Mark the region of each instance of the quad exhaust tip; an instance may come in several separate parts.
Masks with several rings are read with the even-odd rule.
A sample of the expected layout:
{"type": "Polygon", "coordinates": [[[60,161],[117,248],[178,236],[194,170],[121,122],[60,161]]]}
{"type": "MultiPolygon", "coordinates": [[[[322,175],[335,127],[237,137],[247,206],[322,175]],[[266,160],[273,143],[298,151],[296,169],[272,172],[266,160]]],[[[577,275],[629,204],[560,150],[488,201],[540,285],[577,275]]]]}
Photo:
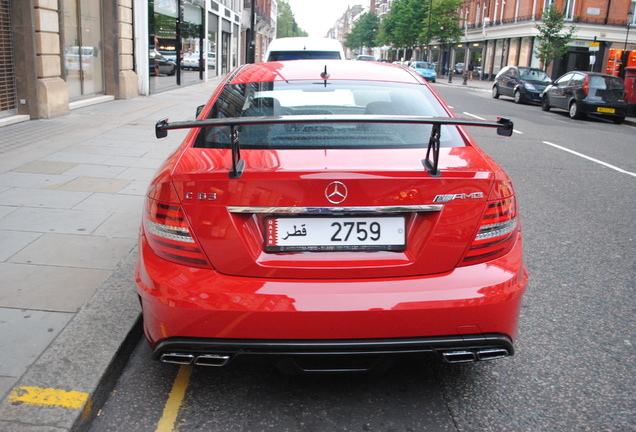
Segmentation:
{"type": "Polygon", "coordinates": [[[190,365],[218,367],[225,366],[230,360],[230,355],[212,354],[202,354],[198,355],[182,353],[166,353],[161,355],[160,360],[165,363],[184,365],[190,365]]]}
{"type": "Polygon", "coordinates": [[[471,362],[493,360],[506,357],[510,355],[507,349],[503,348],[490,348],[488,349],[466,350],[446,351],[441,353],[443,358],[447,363],[467,363],[471,362]]]}

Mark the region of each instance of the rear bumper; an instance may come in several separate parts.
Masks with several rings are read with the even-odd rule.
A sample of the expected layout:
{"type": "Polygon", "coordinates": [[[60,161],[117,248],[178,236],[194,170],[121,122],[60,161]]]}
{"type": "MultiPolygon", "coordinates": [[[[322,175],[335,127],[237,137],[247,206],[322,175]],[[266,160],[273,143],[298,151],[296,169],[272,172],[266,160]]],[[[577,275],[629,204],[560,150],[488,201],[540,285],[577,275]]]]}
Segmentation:
{"type": "Polygon", "coordinates": [[[304,341],[343,340],[367,340],[439,337],[490,334],[501,334],[514,341],[522,298],[527,282],[527,272],[522,260],[520,237],[510,253],[501,258],[487,263],[457,268],[448,274],[405,278],[316,279],[300,280],[249,278],[222,275],[215,271],[188,267],[171,263],[159,258],[141,240],[136,276],[143,312],[145,333],[153,350],[164,340],[300,340],[304,341]]]}
{"type": "Polygon", "coordinates": [[[582,109],[586,114],[590,114],[594,115],[612,117],[626,117],[628,109],[628,104],[613,104],[609,103],[607,104],[603,103],[599,104],[589,100],[583,100],[581,104],[582,109]],[[604,110],[615,110],[611,113],[599,111],[599,109],[604,110]]]}
{"type": "Polygon", "coordinates": [[[424,354],[435,354],[448,363],[458,363],[489,360],[510,356],[514,354],[512,342],[508,336],[495,334],[457,336],[364,340],[243,340],[221,339],[171,338],[162,341],[156,345],[153,355],[155,359],[168,363],[220,367],[237,358],[250,358],[292,365],[300,371],[346,371],[369,370],[386,359],[424,354]]]}

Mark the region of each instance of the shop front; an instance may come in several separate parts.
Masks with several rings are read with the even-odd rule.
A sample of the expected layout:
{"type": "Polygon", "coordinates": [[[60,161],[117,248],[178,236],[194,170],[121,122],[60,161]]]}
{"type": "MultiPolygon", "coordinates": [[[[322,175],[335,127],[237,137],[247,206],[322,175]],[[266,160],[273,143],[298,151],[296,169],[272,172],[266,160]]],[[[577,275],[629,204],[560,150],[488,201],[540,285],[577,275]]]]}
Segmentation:
{"type": "Polygon", "coordinates": [[[196,83],[203,80],[207,61],[205,48],[204,17],[204,10],[198,0],[151,0],[148,7],[149,37],[148,53],[149,59],[149,89],[151,94],[170,89],[176,86],[196,83]]]}
{"type": "Polygon", "coordinates": [[[625,69],[629,67],[636,67],[636,44],[619,44],[618,46],[614,45],[609,51],[607,61],[603,72],[623,78],[625,77],[625,69]]]}

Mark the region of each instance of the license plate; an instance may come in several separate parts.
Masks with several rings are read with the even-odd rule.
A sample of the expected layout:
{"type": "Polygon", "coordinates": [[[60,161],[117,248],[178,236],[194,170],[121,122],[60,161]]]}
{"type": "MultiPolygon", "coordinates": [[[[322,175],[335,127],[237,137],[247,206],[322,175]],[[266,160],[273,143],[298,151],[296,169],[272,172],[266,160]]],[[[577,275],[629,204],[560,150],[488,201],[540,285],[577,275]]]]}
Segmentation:
{"type": "Polygon", "coordinates": [[[405,249],[405,216],[392,216],[390,217],[299,217],[289,218],[269,217],[265,219],[265,252],[323,251],[375,251],[379,250],[400,251],[405,249]]]}
{"type": "Polygon", "coordinates": [[[611,114],[615,113],[615,109],[611,108],[599,107],[597,107],[597,112],[609,113],[611,114]]]}

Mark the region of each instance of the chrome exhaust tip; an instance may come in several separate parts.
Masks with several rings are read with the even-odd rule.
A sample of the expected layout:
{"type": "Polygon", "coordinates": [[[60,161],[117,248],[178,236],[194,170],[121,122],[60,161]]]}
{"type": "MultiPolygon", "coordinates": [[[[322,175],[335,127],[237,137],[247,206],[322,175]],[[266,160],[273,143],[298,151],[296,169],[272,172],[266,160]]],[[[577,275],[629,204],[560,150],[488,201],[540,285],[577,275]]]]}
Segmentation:
{"type": "Polygon", "coordinates": [[[476,361],[477,357],[475,353],[471,351],[464,350],[460,351],[452,351],[442,352],[442,356],[444,360],[448,363],[465,363],[472,362],[476,361]]]}
{"type": "Polygon", "coordinates": [[[191,354],[177,353],[166,353],[161,355],[160,360],[165,363],[184,365],[189,365],[193,363],[195,356],[191,354]]]}
{"type": "Polygon", "coordinates": [[[194,361],[194,365],[201,366],[220,367],[224,366],[228,363],[230,359],[230,355],[210,354],[198,355],[194,361]]]}
{"type": "Polygon", "coordinates": [[[509,356],[509,352],[504,348],[494,348],[492,349],[488,349],[478,350],[476,353],[477,359],[481,361],[492,360],[507,357],[509,356]]]}

